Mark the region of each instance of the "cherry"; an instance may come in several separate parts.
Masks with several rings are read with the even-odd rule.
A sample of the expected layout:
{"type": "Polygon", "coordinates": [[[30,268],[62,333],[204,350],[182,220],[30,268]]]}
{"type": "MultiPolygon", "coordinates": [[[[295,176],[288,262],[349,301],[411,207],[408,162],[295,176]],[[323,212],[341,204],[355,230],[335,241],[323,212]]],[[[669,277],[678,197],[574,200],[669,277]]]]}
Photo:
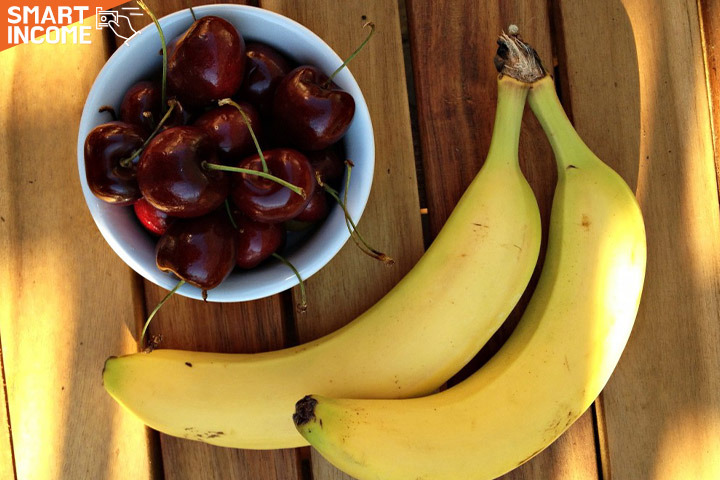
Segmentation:
{"type": "Polygon", "coordinates": [[[300,222],[315,223],[323,220],[328,216],[329,210],[329,204],[327,195],[322,188],[316,188],[307,205],[304,210],[303,210],[293,219],[300,222]]]}
{"type": "Polygon", "coordinates": [[[272,110],[272,102],[275,89],[280,81],[291,69],[289,61],[277,50],[263,43],[257,42],[248,42],[246,52],[246,72],[244,81],[241,87],[241,98],[245,99],[254,104],[263,115],[269,115],[272,110]]]}
{"type": "Polygon", "coordinates": [[[213,163],[217,160],[216,146],[204,130],[193,126],[181,126],[167,129],[156,136],[145,149],[138,164],[137,177],[142,195],[156,208],[173,216],[182,217],[196,217],[211,212],[223,204],[229,192],[230,180],[224,172],[207,169],[203,167],[204,162],[213,163]]]}
{"type": "Polygon", "coordinates": [[[278,126],[294,145],[303,150],[321,150],[338,141],[347,131],[354,115],[355,105],[353,97],[348,93],[338,88],[331,80],[363,49],[375,32],[374,24],[369,22],[364,25],[370,27],[371,31],[366,38],[352,54],[328,77],[313,66],[301,66],[288,73],[277,86],[273,103],[273,111],[278,126]]]}
{"type": "MultiPolygon", "coordinates": [[[[255,150],[253,139],[247,124],[236,107],[229,105],[224,105],[217,108],[210,110],[195,120],[194,125],[203,129],[217,145],[220,157],[225,163],[236,162],[239,157],[249,154],[255,150]]],[[[240,102],[240,106],[249,120],[250,124],[256,135],[260,135],[260,118],[254,107],[246,102],[240,102]]]]}
{"type": "Polygon", "coordinates": [[[88,185],[93,194],[106,202],[118,205],[129,205],[139,199],[141,195],[136,176],[138,165],[137,153],[133,154],[143,145],[146,135],[143,128],[118,121],[112,121],[95,127],[86,137],[84,149],[85,168],[88,185]]]}
{"type": "Polygon", "coordinates": [[[125,122],[142,127],[148,133],[152,132],[161,117],[161,91],[159,85],[149,81],[141,81],[132,85],[126,92],[120,106],[120,119],[125,122]]]}
{"type": "MultiPolygon", "coordinates": [[[[124,95],[120,108],[120,119],[127,123],[140,126],[149,134],[156,128],[162,117],[161,108],[161,86],[155,82],[147,81],[141,81],[132,85],[124,95]]],[[[186,124],[191,116],[176,99],[169,99],[174,106],[170,115],[163,124],[163,128],[167,128],[186,124]]]]}
{"type": "Polygon", "coordinates": [[[269,257],[275,252],[281,248],[285,241],[285,230],[281,224],[269,224],[254,221],[236,211],[234,216],[236,227],[236,263],[240,268],[247,269],[253,268],[269,257]]]}
{"type": "Polygon", "coordinates": [[[345,164],[343,160],[344,154],[343,149],[341,144],[335,144],[323,150],[307,152],[306,155],[312,166],[323,181],[331,185],[336,185],[342,180],[345,170],[345,164]]]}
{"type": "Polygon", "coordinates": [[[355,105],[353,97],[332,82],[326,85],[329,78],[315,67],[301,65],[286,75],[278,85],[275,91],[273,110],[277,126],[293,145],[303,150],[321,150],[338,141],[347,131],[354,115],[355,105]]]}
{"type": "Polygon", "coordinates": [[[170,90],[175,93],[183,104],[193,107],[203,106],[215,100],[233,96],[242,84],[246,58],[244,40],[231,23],[219,17],[213,16],[206,16],[195,21],[188,30],[172,43],[171,53],[168,57],[168,66],[167,77],[170,90]]]}
{"type": "Polygon", "coordinates": [[[177,219],[159,239],[156,248],[156,261],[158,268],[164,271],[170,271],[186,282],[204,290],[212,289],[221,283],[230,273],[235,265],[236,247],[235,232],[224,209],[219,209],[212,213],[195,219],[177,219]]]}
{"type": "MultiPolygon", "coordinates": [[[[273,175],[303,190],[304,196],[299,195],[278,183],[258,176],[245,173],[235,174],[230,194],[233,201],[240,211],[253,220],[268,223],[280,223],[291,219],[300,213],[306,206],[314,192],[316,185],[313,169],[306,157],[298,151],[284,148],[265,151],[264,156],[269,172],[273,175]]],[[[237,166],[244,169],[262,171],[263,167],[261,156],[256,154],[242,160],[237,166]]]]}
{"type": "Polygon", "coordinates": [[[150,232],[157,235],[161,235],[165,233],[172,222],[173,222],[174,218],[152,206],[144,197],[142,197],[133,204],[134,211],[141,224],[150,232]]]}

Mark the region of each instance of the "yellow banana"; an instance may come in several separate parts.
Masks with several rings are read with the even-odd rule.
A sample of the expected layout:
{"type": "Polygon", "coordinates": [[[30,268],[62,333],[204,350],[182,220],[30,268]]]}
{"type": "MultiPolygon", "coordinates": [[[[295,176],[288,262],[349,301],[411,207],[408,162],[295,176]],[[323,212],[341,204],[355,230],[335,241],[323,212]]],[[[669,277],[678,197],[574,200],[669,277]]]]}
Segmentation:
{"type": "Polygon", "coordinates": [[[528,89],[527,85],[506,77],[499,81],[498,109],[493,137],[486,162],[459,202],[432,245],[415,266],[385,297],[347,326],[323,338],[293,348],[258,354],[224,354],[161,350],[107,359],[103,375],[105,389],[120,403],[149,426],[167,434],[199,440],[222,446],[254,449],[294,447],[307,444],[297,432],[290,415],[296,400],[308,392],[360,398],[393,398],[423,395],[435,390],[467,363],[503,322],[524,291],[536,264],[541,234],[539,210],[532,191],[518,167],[518,148],[521,119],[528,89]]]}
{"type": "Polygon", "coordinates": [[[646,255],[644,223],[636,199],[624,181],[588,149],[570,124],[557,97],[550,76],[532,83],[528,101],[551,141],[558,166],[559,176],[552,207],[548,248],[541,276],[527,309],[509,340],[489,362],[468,379],[449,390],[422,398],[399,400],[356,400],[309,396],[298,402],[294,419],[301,434],[328,460],[347,473],[362,480],[476,480],[496,478],[527,461],[550,444],[586,410],[601,391],[617,363],[630,334],[638,308],[644,278],[646,255]]]}

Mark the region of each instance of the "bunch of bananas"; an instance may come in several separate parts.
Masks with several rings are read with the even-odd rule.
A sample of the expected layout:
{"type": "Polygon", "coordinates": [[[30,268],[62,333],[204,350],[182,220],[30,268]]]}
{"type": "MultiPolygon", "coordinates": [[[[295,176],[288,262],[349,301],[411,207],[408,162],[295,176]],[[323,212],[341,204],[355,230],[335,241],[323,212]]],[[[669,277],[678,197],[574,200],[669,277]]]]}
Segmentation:
{"type": "Polygon", "coordinates": [[[593,154],[573,129],[535,52],[515,34],[500,37],[497,113],[488,158],[426,254],[394,289],[356,320],[330,335],[298,347],[259,354],[223,354],[162,350],[107,359],[103,375],[105,388],[120,403],[151,427],[169,434],[236,448],[285,448],[311,444],[332,463],[358,479],[492,479],[525,462],[548,446],[590,406],[613,372],[628,339],[638,308],[645,273],[646,249],[644,225],[636,199],[622,178],[593,154]],[[517,162],[522,113],[527,100],[549,138],[558,164],[558,179],[551,214],[547,252],[539,282],[515,331],[497,355],[467,380],[440,393],[430,394],[467,363],[503,322],[526,287],[537,259],[541,236],[538,206],[517,162]]]}

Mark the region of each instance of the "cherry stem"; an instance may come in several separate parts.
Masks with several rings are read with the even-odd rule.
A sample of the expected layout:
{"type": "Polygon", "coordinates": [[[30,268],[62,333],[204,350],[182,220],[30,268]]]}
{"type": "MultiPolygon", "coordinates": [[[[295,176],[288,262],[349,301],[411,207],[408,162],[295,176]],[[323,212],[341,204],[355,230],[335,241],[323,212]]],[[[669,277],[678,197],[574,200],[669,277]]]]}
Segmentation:
{"type": "MultiPolygon", "coordinates": [[[[339,204],[343,211],[350,236],[361,251],[366,254],[388,265],[393,265],[394,261],[391,257],[371,247],[365,240],[359,232],[355,223],[347,210],[346,203],[341,200],[337,191],[323,182],[319,174],[316,173],[316,179],[319,185],[339,204]]],[[[348,177],[350,167],[352,164],[348,163],[348,177]]],[[[346,192],[347,194],[347,185],[346,192]]]]}
{"type": "Polygon", "coordinates": [[[105,106],[101,106],[98,110],[99,113],[103,113],[106,112],[110,114],[114,122],[118,119],[115,111],[113,107],[108,105],[103,105],[105,106]]]}
{"type": "Polygon", "coordinates": [[[233,167],[217,164],[209,163],[204,160],[201,164],[202,167],[207,169],[254,175],[273,181],[289,189],[300,196],[304,199],[306,198],[306,194],[303,188],[294,185],[282,179],[265,172],[238,167],[233,167]]]}
{"type": "Polygon", "coordinates": [[[226,199],[224,203],[225,203],[226,210],[229,217],[231,223],[234,229],[237,230],[238,228],[237,224],[231,212],[230,204],[228,199],[226,199]]]}
{"type": "Polygon", "coordinates": [[[291,269],[299,281],[300,292],[301,296],[301,300],[297,307],[297,311],[300,313],[305,313],[307,309],[307,301],[305,285],[303,280],[301,276],[295,266],[285,258],[277,253],[273,252],[272,256],[280,261],[291,269]]]}
{"type": "Polygon", "coordinates": [[[133,158],[140,154],[148,144],[157,134],[161,128],[168,119],[177,103],[177,100],[171,99],[168,103],[170,104],[170,108],[168,110],[161,119],[157,126],[139,148],[134,151],[131,155],[123,159],[119,162],[122,167],[127,168],[131,167],[133,158]]]}
{"type": "Polygon", "coordinates": [[[193,6],[190,6],[188,7],[193,18],[193,21],[196,22],[197,20],[196,16],[192,7],[193,6]]]}
{"type": "Polygon", "coordinates": [[[186,282],[182,278],[177,284],[156,306],[150,314],[147,319],[145,323],[141,334],[140,341],[142,343],[144,339],[147,329],[151,321],[155,315],[166,301],[186,282]]]}
{"type": "Polygon", "coordinates": [[[264,156],[256,136],[252,127],[249,119],[239,104],[238,104],[230,98],[226,98],[218,101],[218,106],[230,105],[234,106],[238,110],[242,117],[250,133],[257,151],[259,155],[263,168],[263,172],[270,173],[264,156]]]}
{"type": "Polygon", "coordinates": [[[167,56],[167,49],[166,42],[163,31],[156,17],[142,0],[136,0],[137,4],[148,14],[153,21],[158,31],[160,37],[162,49],[163,59],[162,81],[161,90],[161,100],[163,114],[166,107],[166,100],[167,66],[168,61],[167,56]]]}
{"type": "MultiPolygon", "coordinates": [[[[344,195],[343,200],[345,204],[347,206],[349,188],[350,184],[350,180],[352,168],[354,167],[354,163],[350,160],[346,160],[345,162],[347,169],[347,173],[346,177],[344,195]]],[[[348,220],[346,217],[346,222],[347,224],[348,220]]]]}
{"type": "Polygon", "coordinates": [[[342,69],[346,67],[349,62],[360,52],[373,36],[375,32],[375,26],[373,22],[368,22],[363,25],[363,28],[369,27],[371,30],[367,37],[360,45],[343,63],[343,64],[334,71],[323,85],[324,89],[328,87],[334,78],[342,69]]]}

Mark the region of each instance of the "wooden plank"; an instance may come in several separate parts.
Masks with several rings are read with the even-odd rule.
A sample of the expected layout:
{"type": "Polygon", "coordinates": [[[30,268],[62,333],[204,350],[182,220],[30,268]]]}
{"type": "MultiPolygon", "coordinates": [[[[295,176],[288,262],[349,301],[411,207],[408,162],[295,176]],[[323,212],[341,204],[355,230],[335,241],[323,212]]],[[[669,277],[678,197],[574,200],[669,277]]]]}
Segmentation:
{"type": "Polygon", "coordinates": [[[606,468],[613,478],[696,479],[720,478],[720,353],[717,346],[720,340],[720,215],[698,12],[696,1],[617,1],[609,2],[562,2],[574,120],[581,134],[600,157],[619,171],[635,188],[644,213],[648,242],[648,267],[640,311],[631,339],[618,367],[603,393],[608,454],[606,468]]]}
{"type": "MultiPolygon", "coordinates": [[[[253,353],[285,347],[285,312],[281,296],[277,296],[252,302],[228,304],[207,303],[178,296],[170,300],[160,311],[149,328],[149,334],[162,334],[161,348],[175,348],[204,351],[253,353]]],[[[296,450],[268,451],[257,451],[223,448],[160,434],[164,473],[166,478],[177,479],[216,479],[255,480],[283,478],[300,478],[298,455],[296,450]]],[[[215,1],[162,0],[151,2],[149,6],[158,18],[188,7],[211,3],[222,3],[215,1]]],[[[166,295],[166,291],[149,282],[144,282],[146,310],[150,310],[166,295]]],[[[133,26],[138,29],[149,23],[150,19],[145,16],[133,20],[133,26]]]]}
{"type": "Polygon", "coordinates": [[[720,0],[703,0],[698,2],[701,12],[703,42],[706,62],[705,66],[707,79],[713,130],[713,140],[717,175],[720,180],[720,0]]]}
{"type": "MultiPolygon", "coordinates": [[[[278,297],[240,304],[224,304],[206,303],[177,296],[164,305],[151,326],[151,332],[163,334],[162,348],[180,348],[189,350],[251,353],[282,348],[284,344],[283,316],[282,305],[278,297]]],[[[241,479],[254,480],[284,478],[299,478],[298,461],[295,450],[259,451],[224,448],[160,434],[164,470],[167,479],[241,479]]],[[[155,305],[167,292],[153,285],[146,285],[146,305],[155,305]]]]}
{"type": "MultiPolygon", "coordinates": [[[[2,324],[0,319],[0,372],[2,380],[2,390],[0,390],[0,478],[11,479],[16,479],[14,460],[10,419],[8,415],[8,405],[6,377],[2,348],[2,324]]],[[[5,229],[3,224],[7,222],[5,213],[8,209],[4,202],[7,195],[4,182],[0,182],[0,251],[9,252],[10,247],[7,235],[3,233],[5,229]]],[[[17,59],[16,50],[0,53],[0,64],[5,67],[0,69],[4,78],[10,78],[10,74],[17,59]]],[[[0,82],[0,98],[10,98],[12,82],[0,82]]],[[[5,278],[11,278],[11,265],[7,262],[0,262],[0,277],[5,278]]],[[[9,305],[0,296],[0,313],[7,317],[9,305]]],[[[0,146],[0,158],[11,158],[4,142],[0,146]]],[[[0,114],[0,128],[4,129],[7,118],[4,114],[0,114]]],[[[3,173],[7,167],[3,165],[3,173]]]]}
{"type": "MultiPolygon", "coordinates": [[[[408,15],[426,193],[431,237],[437,234],[464,190],[481,166],[487,153],[492,132],[497,95],[496,82],[497,74],[492,62],[495,51],[497,35],[511,24],[517,24],[524,38],[532,43],[551,69],[553,52],[548,1],[482,2],[427,2],[408,0],[408,15]]],[[[569,478],[598,479],[592,414],[588,411],[571,429],[550,447],[532,460],[503,478],[528,479],[569,478]]],[[[546,233],[556,175],[550,147],[539,125],[530,112],[526,111],[520,143],[521,166],[537,197],[546,233]]],[[[469,366],[452,383],[459,381],[484,363],[502,344],[514,327],[529,298],[526,294],[504,326],[469,366]]],[[[527,293],[532,293],[533,279],[527,293]]]]}
{"type": "MultiPolygon", "coordinates": [[[[2,340],[0,335],[0,372],[2,375],[2,390],[0,390],[0,430],[0,468],[0,478],[9,479],[16,479],[12,438],[12,433],[10,421],[8,414],[8,404],[6,388],[5,373],[4,363],[2,357],[2,340]]],[[[5,267],[3,273],[8,273],[9,268],[5,267]]],[[[6,92],[0,91],[0,95],[6,92]]],[[[1,89],[6,89],[4,85],[1,89]]]]}
{"type": "Polygon", "coordinates": [[[94,28],[94,17],[84,23],[91,29],[91,45],[32,44],[13,47],[1,54],[0,67],[3,93],[0,97],[0,312],[3,359],[18,479],[68,478],[147,479],[153,476],[146,428],[125,413],[106,393],[99,378],[104,360],[110,355],[135,351],[132,283],[128,270],[101,237],[87,210],[78,180],[76,149],[77,127],[88,90],[107,56],[102,36],[94,28]]]}
{"type": "MultiPolygon", "coordinates": [[[[359,225],[363,235],[375,246],[393,257],[397,262],[390,268],[362,254],[352,242],[348,243],[328,266],[307,282],[309,308],[306,314],[296,320],[299,340],[305,342],[341,327],[373,304],[396,283],[414,264],[422,253],[423,246],[415,168],[403,62],[402,44],[397,3],[379,0],[335,2],[331,0],[316,1],[262,0],[259,5],[283,14],[298,21],[317,33],[342,57],[349,55],[368,33],[362,26],[365,21],[374,21],[378,32],[366,47],[349,66],[363,91],[371,115],[375,134],[376,150],[375,178],[368,206],[359,225]]],[[[330,465],[313,450],[311,455],[314,480],[349,478],[330,465]]]]}

